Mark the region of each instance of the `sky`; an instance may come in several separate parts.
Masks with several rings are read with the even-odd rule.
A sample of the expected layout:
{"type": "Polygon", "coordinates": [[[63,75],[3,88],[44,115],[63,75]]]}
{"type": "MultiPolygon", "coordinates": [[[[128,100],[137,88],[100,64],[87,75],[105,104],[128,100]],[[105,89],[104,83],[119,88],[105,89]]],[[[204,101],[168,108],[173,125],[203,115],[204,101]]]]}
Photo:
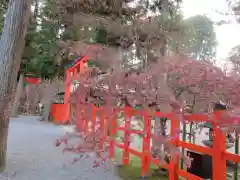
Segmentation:
{"type": "Polygon", "coordinates": [[[228,10],[227,3],[226,5],[226,0],[183,0],[182,8],[184,15],[185,18],[199,14],[206,15],[214,21],[219,21],[227,18],[227,20],[231,20],[233,21],[231,24],[218,26],[215,27],[217,38],[218,43],[217,50],[217,57],[215,57],[219,60],[226,58],[228,55],[228,53],[231,49],[233,47],[239,44],[240,44],[240,24],[235,23],[233,18],[229,18],[217,12],[227,12],[228,10]]]}

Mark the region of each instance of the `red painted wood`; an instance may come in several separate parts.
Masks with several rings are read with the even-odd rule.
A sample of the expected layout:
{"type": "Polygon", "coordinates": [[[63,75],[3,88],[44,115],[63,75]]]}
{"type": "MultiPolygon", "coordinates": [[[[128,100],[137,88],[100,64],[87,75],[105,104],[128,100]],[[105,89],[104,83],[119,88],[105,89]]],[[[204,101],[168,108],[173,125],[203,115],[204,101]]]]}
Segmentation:
{"type": "Polygon", "coordinates": [[[106,125],[105,116],[102,112],[100,115],[100,130],[102,135],[100,144],[100,148],[103,148],[104,147],[104,143],[106,140],[106,131],[107,133],[106,129],[106,125]]]}
{"type": "Polygon", "coordinates": [[[41,79],[39,78],[28,77],[24,77],[24,81],[27,83],[32,84],[40,84],[41,83],[41,79]]]}
{"type": "MultiPolygon", "coordinates": [[[[173,116],[171,118],[171,127],[170,132],[171,136],[173,139],[171,140],[173,144],[176,144],[174,145],[178,146],[179,137],[180,127],[180,122],[178,118],[173,116]]],[[[172,155],[172,156],[170,159],[169,167],[170,166],[168,173],[169,173],[169,180],[178,180],[178,172],[179,160],[179,156],[177,155],[172,155]]]]}
{"type": "Polygon", "coordinates": [[[75,67],[73,72],[74,80],[78,80],[78,67],[75,67]]]}
{"type": "Polygon", "coordinates": [[[56,124],[65,124],[67,123],[66,118],[66,108],[65,104],[52,104],[51,106],[51,110],[50,114],[53,120],[56,124]]]}
{"type": "Polygon", "coordinates": [[[168,170],[170,168],[169,164],[164,163],[166,164],[164,164],[160,163],[158,159],[154,158],[151,157],[151,163],[153,164],[161,167],[168,170]]]}
{"type": "MultiPolygon", "coordinates": [[[[142,137],[145,133],[143,131],[134,129],[130,129],[132,130],[129,130],[131,134],[135,134],[142,135],[142,137]]],[[[121,131],[125,131],[125,127],[117,127],[117,130],[121,131]]]]}
{"type": "Polygon", "coordinates": [[[92,122],[91,129],[94,133],[96,131],[96,127],[97,113],[97,108],[94,106],[92,106],[92,122]]]}
{"type": "Polygon", "coordinates": [[[85,67],[82,67],[83,68],[83,69],[81,69],[82,68],[80,67],[81,65],[86,63],[88,59],[86,56],[83,56],[82,59],[73,66],[67,69],[68,71],[72,71],[77,67],[78,69],[79,67],[80,69],[80,73],[83,72],[84,70],[85,67]],[[83,71],[81,71],[81,70],[83,70],[83,71]]]}
{"type": "MultiPolygon", "coordinates": [[[[109,153],[110,158],[114,157],[114,147],[117,147],[123,149],[123,165],[129,164],[129,155],[131,154],[141,158],[142,160],[142,175],[146,175],[148,171],[151,164],[159,165],[164,168],[168,169],[169,175],[169,180],[178,180],[180,175],[181,176],[190,180],[202,180],[202,178],[198,177],[178,168],[179,161],[179,157],[172,158],[169,164],[159,164],[158,160],[151,157],[150,148],[151,126],[151,120],[146,111],[140,110],[140,111],[129,108],[117,108],[117,111],[125,110],[126,119],[131,118],[133,114],[136,115],[144,115],[145,118],[144,123],[144,131],[130,129],[130,121],[126,120],[125,126],[117,127],[117,119],[115,118],[111,120],[110,125],[111,127],[110,132],[110,136],[117,134],[117,130],[124,131],[124,144],[116,143],[114,139],[110,137],[106,138],[106,132],[107,126],[102,126],[103,137],[105,138],[105,142],[110,142],[109,153]],[[141,153],[129,147],[129,137],[131,133],[135,134],[139,134],[143,136],[143,149],[141,153]]],[[[213,159],[213,180],[226,180],[226,160],[230,160],[234,162],[240,162],[240,155],[234,155],[225,151],[225,134],[221,130],[217,129],[216,121],[210,120],[215,123],[213,123],[214,135],[214,139],[213,148],[209,148],[192,144],[185,142],[179,140],[180,120],[172,113],[168,113],[170,114],[166,114],[171,121],[171,136],[174,137],[171,141],[172,144],[179,147],[183,147],[198,152],[210,155],[213,159]]],[[[205,121],[209,121],[209,117],[205,115],[194,114],[192,115],[187,115],[186,119],[196,122],[205,121]]],[[[164,115],[159,112],[158,111],[157,115],[164,115]]],[[[97,109],[101,111],[101,108],[95,108],[97,109]]]]}
{"type": "MultiPolygon", "coordinates": [[[[55,110],[56,106],[53,107],[55,108],[52,108],[54,112],[49,112],[52,114],[56,114],[56,112],[59,112],[60,115],[62,112],[59,111],[64,111],[64,114],[65,115],[61,117],[61,119],[65,118],[64,123],[65,123],[69,121],[71,117],[70,116],[70,106],[69,102],[70,94],[71,83],[72,79],[76,80],[80,77],[78,77],[79,74],[78,69],[80,69],[80,73],[83,73],[84,71],[85,66],[81,65],[87,62],[87,57],[86,56],[82,57],[81,61],[80,61],[70,68],[68,68],[65,72],[66,77],[65,84],[65,88],[64,103],[65,109],[63,110],[60,108],[59,110],[55,110]]],[[[25,81],[29,83],[31,82],[33,84],[40,83],[39,80],[41,78],[33,78],[27,77],[26,76],[25,81]]],[[[85,127],[86,123],[84,121],[80,123],[82,125],[78,124],[79,129],[80,128],[87,128],[85,127]]],[[[83,129],[85,130],[87,129],[83,129]]]]}
{"type": "Polygon", "coordinates": [[[210,157],[213,153],[212,148],[210,148],[202,146],[189,143],[182,141],[179,140],[178,143],[178,145],[187,149],[188,149],[199,152],[205,154],[210,155],[210,157]]]}
{"type": "Polygon", "coordinates": [[[71,82],[70,83],[71,79],[71,73],[72,72],[68,71],[67,70],[66,75],[65,89],[64,102],[66,109],[67,113],[66,114],[66,120],[69,120],[70,104],[69,103],[70,94],[70,90],[71,82]]]}
{"type": "Polygon", "coordinates": [[[214,138],[213,145],[213,149],[212,149],[214,153],[212,154],[213,166],[212,168],[213,172],[213,179],[216,180],[226,180],[226,160],[224,155],[226,152],[226,147],[225,138],[226,134],[224,133],[219,129],[217,127],[216,123],[213,123],[213,136],[214,134],[213,140],[214,138]]]}
{"type": "Polygon", "coordinates": [[[151,119],[148,113],[146,113],[144,117],[144,134],[145,134],[142,140],[143,140],[142,155],[141,160],[142,158],[142,174],[140,175],[144,176],[149,172],[150,168],[151,158],[150,149],[151,133],[151,119]]]}
{"type": "Polygon", "coordinates": [[[109,126],[110,130],[110,137],[111,139],[110,138],[109,149],[109,158],[113,158],[115,154],[114,142],[117,131],[117,118],[115,115],[112,120],[111,118],[110,127],[109,126]]]}
{"type": "MultiPolygon", "coordinates": [[[[142,157],[142,152],[137,151],[131,148],[127,149],[130,151],[128,152],[140,158],[142,157]]],[[[118,143],[114,142],[114,146],[115,146],[121,149],[124,149],[125,145],[123,144],[118,143]]]]}
{"type": "Polygon", "coordinates": [[[122,160],[123,165],[125,165],[129,164],[129,150],[130,140],[130,136],[131,132],[129,131],[131,126],[131,121],[132,113],[130,108],[125,108],[125,112],[124,110],[125,116],[125,125],[124,140],[124,148],[122,160]]]}
{"type": "Polygon", "coordinates": [[[240,161],[240,155],[233,154],[228,152],[226,152],[225,155],[225,159],[232,161],[234,163],[239,163],[240,161]]]}

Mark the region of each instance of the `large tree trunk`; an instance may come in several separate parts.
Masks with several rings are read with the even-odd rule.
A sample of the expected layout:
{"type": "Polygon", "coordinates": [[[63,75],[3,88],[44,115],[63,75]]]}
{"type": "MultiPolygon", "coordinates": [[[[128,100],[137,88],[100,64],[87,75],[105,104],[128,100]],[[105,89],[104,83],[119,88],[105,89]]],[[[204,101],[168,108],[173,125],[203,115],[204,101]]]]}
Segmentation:
{"type": "Polygon", "coordinates": [[[6,158],[7,142],[9,122],[14,93],[13,93],[16,85],[17,75],[20,65],[21,61],[21,57],[24,45],[24,40],[28,24],[30,14],[30,10],[31,0],[10,0],[7,13],[6,14],[3,31],[0,42],[0,103],[0,172],[4,170],[6,165],[6,158]]]}
{"type": "Polygon", "coordinates": [[[35,115],[36,113],[36,106],[37,102],[36,97],[37,97],[36,93],[37,93],[36,89],[36,85],[32,84],[28,84],[26,87],[26,93],[27,99],[26,104],[27,110],[27,114],[31,115],[35,115]]]}
{"type": "Polygon", "coordinates": [[[49,120],[49,116],[51,111],[52,100],[53,101],[56,94],[56,93],[60,91],[61,87],[64,87],[64,85],[61,80],[60,82],[58,79],[54,79],[50,82],[49,83],[45,89],[44,96],[43,94],[43,99],[40,101],[43,103],[44,107],[41,119],[43,121],[47,121],[49,120]]]}
{"type": "Polygon", "coordinates": [[[19,112],[20,99],[23,92],[24,84],[24,74],[20,74],[20,77],[18,82],[17,89],[13,105],[12,110],[12,117],[17,117],[19,112]]]}

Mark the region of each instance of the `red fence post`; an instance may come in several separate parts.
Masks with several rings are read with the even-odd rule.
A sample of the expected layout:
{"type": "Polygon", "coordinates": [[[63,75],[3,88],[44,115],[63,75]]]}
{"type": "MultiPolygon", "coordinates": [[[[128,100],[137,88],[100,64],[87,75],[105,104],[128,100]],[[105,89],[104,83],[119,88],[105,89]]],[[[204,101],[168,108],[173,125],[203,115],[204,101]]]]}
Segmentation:
{"type": "MultiPolygon", "coordinates": [[[[68,119],[71,124],[73,117],[73,107],[71,103],[69,103],[69,113],[70,111],[69,115],[69,119],[68,119]]],[[[76,115],[75,113],[75,117],[76,119],[76,115]]],[[[76,111],[75,112],[76,114],[76,111]]]]}
{"type": "MultiPolygon", "coordinates": [[[[179,135],[180,127],[180,123],[179,119],[175,116],[173,115],[171,118],[171,127],[170,134],[172,138],[173,138],[171,143],[177,146],[178,146],[179,135]]],[[[178,180],[179,178],[178,174],[179,162],[179,155],[171,155],[176,157],[171,157],[169,164],[170,168],[169,169],[169,180],[178,180]]]]}
{"type": "Polygon", "coordinates": [[[142,169],[141,174],[143,178],[145,176],[148,171],[149,173],[150,163],[150,157],[151,157],[150,153],[151,153],[150,149],[151,135],[151,118],[150,118],[148,113],[146,111],[146,114],[144,116],[144,131],[145,133],[143,138],[142,153],[142,169]]]}
{"type": "Polygon", "coordinates": [[[78,70],[75,66],[73,73],[74,73],[74,80],[78,80],[78,70]]]}
{"type": "Polygon", "coordinates": [[[93,105],[92,106],[92,115],[91,124],[91,128],[92,132],[96,132],[96,123],[97,115],[96,117],[97,112],[97,108],[93,105]]]}
{"type": "Polygon", "coordinates": [[[85,117],[82,118],[83,125],[82,123],[83,131],[85,133],[87,133],[87,122],[85,117]]]}
{"type": "MultiPolygon", "coordinates": [[[[224,155],[226,151],[226,146],[225,139],[226,141],[225,133],[220,130],[217,126],[216,122],[213,121],[213,151],[214,151],[212,159],[213,163],[212,164],[213,176],[213,180],[226,180],[226,160],[224,155]]],[[[214,118],[217,118],[216,114],[215,113],[214,118]]]]}
{"type": "Polygon", "coordinates": [[[117,132],[117,120],[115,115],[112,120],[111,118],[110,129],[110,136],[109,151],[109,158],[113,158],[115,155],[115,150],[114,146],[115,140],[115,136],[117,132]]]}
{"type": "Polygon", "coordinates": [[[66,121],[68,121],[69,115],[69,110],[70,112],[69,105],[70,90],[71,82],[71,71],[70,73],[67,69],[66,73],[65,88],[64,103],[66,107],[66,118],[65,116],[66,121]]]}
{"type": "Polygon", "coordinates": [[[86,112],[87,114],[86,109],[87,111],[86,106],[84,106],[83,108],[83,112],[85,115],[81,118],[83,118],[83,132],[86,133],[88,132],[88,122],[89,122],[87,118],[88,117],[87,115],[86,117],[86,112]]]}
{"type": "Polygon", "coordinates": [[[125,108],[125,123],[124,138],[124,148],[123,155],[122,164],[125,165],[129,164],[129,152],[130,138],[130,134],[131,120],[132,112],[131,114],[131,109],[129,108],[125,108]]]}
{"type": "Polygon", "coordinates": [[[105,140],[106,140],[106,131],[107,133],[106,128],[105,115],[103,110],[100,115],[100,130],[102,135],[101,136],[100,148],[103,148],[105,140]]]}

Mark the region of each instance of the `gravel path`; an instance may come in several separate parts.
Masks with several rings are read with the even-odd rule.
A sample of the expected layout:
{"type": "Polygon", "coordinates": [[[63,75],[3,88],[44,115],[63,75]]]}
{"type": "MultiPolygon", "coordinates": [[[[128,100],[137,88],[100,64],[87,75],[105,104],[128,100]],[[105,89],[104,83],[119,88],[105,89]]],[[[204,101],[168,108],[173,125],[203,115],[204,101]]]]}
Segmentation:
{"type": "Polygon", "coordinates": [[[22,117],[11,120],[9,135],[8,146],[8,163],[7,172],[1,173],[0,176],[0,180],[121,180],[113,172],[113,167],[107,172],[102,168],[96,169],[92,172],[92,160],[90,159],[82,160],[75,164],[71,164],[73,158],[73,154],[63,154],[60,148],[56,148],[54,144],[55,140],[60,137],[64,134],[64,130],[59,126],[47,123],[37,121],[37,117],[22,117]]]}

